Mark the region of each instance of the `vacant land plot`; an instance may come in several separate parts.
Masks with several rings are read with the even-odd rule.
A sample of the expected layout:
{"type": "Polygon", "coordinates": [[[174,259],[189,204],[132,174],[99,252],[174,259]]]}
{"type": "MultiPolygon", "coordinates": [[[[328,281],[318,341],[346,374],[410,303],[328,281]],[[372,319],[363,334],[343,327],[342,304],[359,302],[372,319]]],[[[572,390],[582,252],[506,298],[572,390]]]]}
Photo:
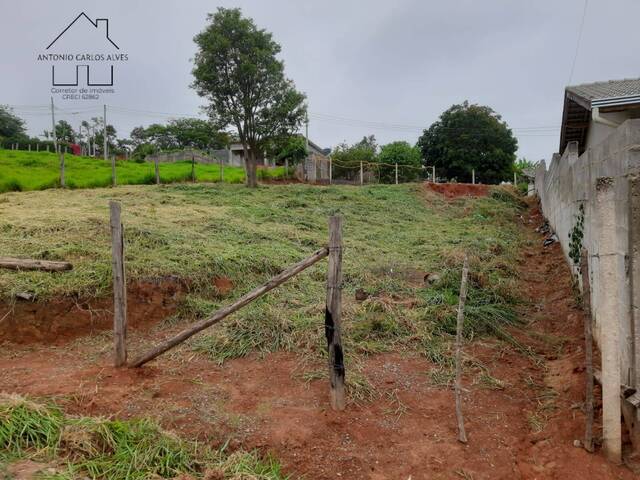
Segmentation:
{"type": "MultiPolygon", "coordinates": [[[[281,478],[278,462],[264,458],[271,451],[282,463],[287,474],[309,478],[551,478],[579,470],[598,478],[627,474],[572,446],[580,431],[580,377],[572,370],[581,357],[577,339],[582,317],[572,303],[570,279],[557,250],[543,250],[528,225],[541,221],[509,190],[497,190],[482,198],[445,199],[419,185],[355,187],[268,186],[253,190],[231,185],[173,185],[75,191],[12,193],[0,195],[0,252],[7,255],[71,261],[75,269],[62,273],[0,271],[0,335],[6,340],[0,355],[0,390],[52,400],[68,414],[111,417],[100,432],[119,431],[112,450],[137,437],[129,452],[144,444],[141,428],[154,438],[162,433],[152,424],[125,423],[132,419],[149,417],[186,440],[213,449],[200,455],[186,446],[169,442],[170,469],[158,470],[150,464],[164,461],[162,455],[144,464],[147,472],[169,477],[182,473],[209,478],[281,478]],[[129,289],[130,349],[136,353],[232,300],[327,243],[327,216],[338,213],[344,217],[343,341],[345,346],[349,406],[344,413],[328,410],[324,316],[326,265],[323,261],[226,320],[139,370],[111,368],[109,199],[122,201],[129,289]],[[470,288],[465,320],[466,346],[465,377],[469,446],[457,444],[450,383],[452,378],[451,334],[454,330],[460,270],[465,252],[471,260],[470,288]],[[235,458],[248,462],[253,470],[242,471],[226,455],[237,451],[235,458]],[[207,461],[219,476],[205,477],[207,461]],[[529,274],[522,263],[529,257],[533,265],[529,274]],[[528,287],[518,278],[528,274],[528,287]]],[[[132,463],[129,457],[62,448],[33,458],[48,463],[60,478],[95,467],[118,473],[132,463]]],[[[68,420],[59,412],[52,440],[42,440],[46,447],[62,441],[68,420]]],[[[27,444],[4,458],[8,465],[35,453],[27,444]]],[[[14,410],[0,399],[0,413],[14,410]]],[[[91,432],[97,421],[86,419],[91,432]]]]}
{"type": "MultiPolygon", "coordinates": [[[[0,192],[40,190],[54,188],[60,185],[59,157],[53,153],[4,150],[0,148],[0,192]]],[[[106,187],[112,184],[111,163],[99,158],[84,157],[65,154],[65,167],[66,187],[71,188],[91,188],[106,187]]],[[[153,163],[126,161],[116,161],[116,174],[118,185],[128,185],[155,184],[155,172],[153,163]]],[[[160,183],[171,183],[192,181],[192,166],[190,161],[160,164],[160,183]]],[[[213,164],[195,164],[195,177],[197,182],[220,182],[220,166],[213,164]]],[[[224,183],[242,183],[244,179],[244,170],[240,167],[224,166],[224,183]]],[[[261,179],[278,179],[284,176],[284,167],[266,169],[259,169],[258,174],[261,179]]]]}

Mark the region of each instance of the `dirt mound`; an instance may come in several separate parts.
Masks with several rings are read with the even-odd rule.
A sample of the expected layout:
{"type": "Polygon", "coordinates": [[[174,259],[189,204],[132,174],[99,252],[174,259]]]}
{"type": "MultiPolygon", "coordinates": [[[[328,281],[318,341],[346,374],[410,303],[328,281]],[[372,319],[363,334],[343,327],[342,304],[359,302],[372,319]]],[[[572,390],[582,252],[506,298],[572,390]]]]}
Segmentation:
{"type": "MultiPolygon", "coordinates": [[[[47,343],[62,345],[73,339],[100,331],[112,328],[113,324],[112,310],[114,301],[109,297],[105,298],[80,299],[72,297],[62,297],[51,301],[41,302],[19,301],[12,304],[0,303],[0,339],[15,343],[27,344],[36,343],[47,343]]],[[[179,281],[171,279],[140,282],[130,285],[127,292],[128,301],[127,305],[128,325],[133,328],[143,325],[148,325],[165,318],[174,313],[179,299],[185,288],[179,281]]]]}
{"type": "Polygon", "coordinates": [[[458,183],[439,183],[425,182],[424,187],[426,189],[441,194],[447,198],[470,197],[483,197],[488,196],[489,190],[489,185],[458,183]]]}

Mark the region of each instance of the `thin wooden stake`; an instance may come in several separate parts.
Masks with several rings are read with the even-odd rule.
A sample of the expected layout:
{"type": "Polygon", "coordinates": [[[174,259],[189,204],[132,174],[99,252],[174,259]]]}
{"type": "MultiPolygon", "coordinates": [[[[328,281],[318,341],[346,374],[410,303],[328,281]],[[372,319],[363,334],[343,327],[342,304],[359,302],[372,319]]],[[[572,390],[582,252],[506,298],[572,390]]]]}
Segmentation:
{"type": "Polygon", "coordinates": [[[455,405],[458,428],[458,440],[462,443],[467,443],[467,439],[464,424],[464,420],[462,410],[462,388],[461,384],[462,380],[462,338],[464,319],[464,309],[466,300],[467,292],[468,262],[468,257],[465,255],[462,273],[459,302],[457,317],[456,342],[456,355],[455,359],[456,363],[455,394],[455,405]]]}
{"type": "Polygon", "coordinates": [[[110,220],[112,244],[112,262],[114,305],[114,348],[115,354],[114,363],[116,367],[120,367],[126,364],[127,357],[126,342],[127,319],[126,310],[126,284],[124,262],[124,247],[123,226],[121,220],[121,206],[119,202],[114,201],[110,201],[110,220]]]}
{"type": "Polygon", "coordinates": [[[191,174],[191,178],[192,182],[194,182],[196,181],[195,170],[195,158],[192,154],[192,158],[191,167],[192,165],[191,174]]]}
{"type": "Polygon", "coordinates": [[[160,179],[159,164],[159,160],[157,156],[157,154],[154,159],[155,167],[155,181],[156,185],[160,185],[160,179]]]}
{"type": "Polygon", "coordinates": [[[65,188],[66,184],[65,175],[65,156],[64,152],[60,152],[60,184],[61,188],[65,188]]]}
{"type": "Polygon", "coordinates": [[[588,261],[588,256],[587,251],[583,249],[581,253],[580,267],[582,280],[584,317],[585,355],[585,380],[586,384],[585,393],[585,427],[584,448],[589,452],[594,452],[593,439],[594,406],[593,399],[593,386],[594,382],[593,361],[593,345],[590,284],[588,261]]]}
{"type": "Polygon", "coordinates": [[[111,157],[112,177],[112,187],[116,187],[117,186],[116,169],[116,163],[115,156],[113,156],[111,157]]]}
{"type": "Polygon", "coordinates": [[[344,386],[345,378],[344,355],[341,340],[341,313],[342,307],[341,303],[342,281],[342,216],[332,216],[329,220],[329,249],[327,283],[327,294],[325,314],[325,333],[327,341],[329,358],[330,398],[332,409],[337,410],[345,410],[345,390],[344,386]]]}
{"type": "Polygon", "coordinates": [[[395,163],[395,183],[397,186],[398,182],[398,165],[399,164],[395,163]]]}
{"type": "Polygon", "coordinates": [[[360,165],[360,185],[363,185],[363,163],[361,160],[360,165]]]}
{"type": "Polygon", "coordinates": [[[328,250],[326,247],[317,251],[309,257],[291,266],[280,273],[261,286],[255,289],[241,297],[232,304],[222,308],[217,311],[208,318],[203,320],[188,328],[171,338],[159,344],[146,353],[133,360],[130,364],[131,367],[139,367],[179,344],[199,332],[219,322],[229,315],[256,299],[317,262],[328,255],[328,250]]]}

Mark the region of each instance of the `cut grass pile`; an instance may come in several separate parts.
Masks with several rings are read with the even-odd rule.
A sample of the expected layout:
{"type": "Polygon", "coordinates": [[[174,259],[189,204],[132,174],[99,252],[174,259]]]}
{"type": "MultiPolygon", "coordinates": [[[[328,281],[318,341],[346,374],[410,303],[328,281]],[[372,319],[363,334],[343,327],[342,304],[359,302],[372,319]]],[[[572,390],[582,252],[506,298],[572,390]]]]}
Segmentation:
{"type": "Polygon", "coordinates": [[[125,421],[88,417],[72,417],[64,415],[58,407],[35,402],[16,395],[0,394],[0,462],[8,472],[10,464],[18,460],[29,459],[43,464],[42,472],[37,478],[63,480],[89,477],[98,479],[113,480],[160,478],[201,478],[204,474],[207,478],[274,480],[285,478],[277,461],[272,458],[262,458],[255,452],[238,452],[228,455],[223,450],[215,451],[201,445],[184,441],[173,434],[162,430],[157,424],[147,419],[125,421]]]}
{"type": "MultiPolygon", "coordinates": [[[[59,157],[53,153],[4,150],[0,148],[0,192],[41,190],[59,187],[59,157]]],[[[112,186],[111,163],[99,158],[84,157],[65,154],[65,179],[67,188],[95,188],[112,186]]],[[[155,168],[153,163],[140,163],[132,161],[116,161],[116,178],[119,185],[155,184],[155,168]]],[[[160,163],[160,183],[174,183],[192,181],[192,166],[190,161],[171,163],[160,163]]],[[[220,166],[213,164],[195,164],[195,176],[197,182],[220,182],[220,166]]],[[[224,183],[243,183],[245,177],[243,167],[224,166],[224,183]]],[[[284,167],[257,170],[260,179],[277,179],[284,177],[284,167]]]]}
{"type": "MultiPolygon", "coordinates": [[[[0,297],[8,301],[25,292],[42,301],[62,294],[85,298],[109,295],[111,278],[108,200],[115,199],[122,201],[126,243],[127,281],[173,275],[190,285],[175,320],[193,321],[226,304],[327,243],[327,217],[338,212],[344,217],[343,339],[348,363],[358,356],[400,349],[415,350],[442,365],[450,362],[450,336],[454,332],[461,265],[465,252],[470,255],[471,273],[465,320],[466,337],[490,334],[509,340],[508,328],[520,322],[512,307],[517,302],[515,262],[526,239],[516,220],[520,207],[507,196],[447,201],[415,184],[356,187],[342,186],[274,185],[251,190],[239,185],[192,185],[188,184],[77,191],[55,191],[0,194],[0,251],[7,255],[72,261],[74,270],[59,274],[0,271],[0,297]],[[231,279],[235,288],[229,293],[219,292],[212,282],[217,276],[231,279]],[[369,297],[363,301],[354,300],[359,289],[369,297]],[[432,283],[423,282],[428,273],[432,283]]],[[[324,358],[324,310],[326,262],[320,263],[231,316],[220,325],[193,338],[190,346],[220,362],[252,352],[297,351],[316,359],[324,358]]]]}

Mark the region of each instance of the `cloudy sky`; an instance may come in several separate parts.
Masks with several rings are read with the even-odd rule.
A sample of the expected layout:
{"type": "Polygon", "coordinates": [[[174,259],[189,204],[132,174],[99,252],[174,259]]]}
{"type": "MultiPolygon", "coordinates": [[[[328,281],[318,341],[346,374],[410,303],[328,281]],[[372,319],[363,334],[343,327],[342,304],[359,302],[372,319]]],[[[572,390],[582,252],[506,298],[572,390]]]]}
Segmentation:
{"type": "MultiPolygon", "coordinates": [[[[547,157],[558,148],[564,86],[572,84],[640,76],[640,63],[638,59],[640,4],[638,0],[589,0],[577,57],[575,57],[585,0],[453,0],[436,2],[429,0],[245,0],[236,2],[189,0],[89,0],[0,0],[0,104],[14,105],[16,112],[26,119],[31,134],[38,135],[51,124],[46,109],[51,97],[51,65],[35,59],[69,22],[83,10],[91,18],[109,18],[110,36],[128,56],[128,61],[115,69],[115,92],[96,100],[64,100],[56,95],[56,115],[77,126],[81,120],[100,114],[103,102],[108,104],[109,120],[124,137],[134,126],[166,121],[173,116],[198,115],[202,101],[189,86],[194,52],[193,36],[205,27],[207,14],[219,7],[239,7],[261,27],[271,31],[281,46],[287,74],[308,96],[310,115],[310,138],[323,147],[359,140],[363,135],[374,134],[380,144],[402,139],[414,143],[424,127],[434,122],[443,110],[466,99],[490,106],[502,115],[519,139],[519,155],[534,160],[547,157]]],[[[74,39],[75,51],[92,48],[74,39]]]]}

